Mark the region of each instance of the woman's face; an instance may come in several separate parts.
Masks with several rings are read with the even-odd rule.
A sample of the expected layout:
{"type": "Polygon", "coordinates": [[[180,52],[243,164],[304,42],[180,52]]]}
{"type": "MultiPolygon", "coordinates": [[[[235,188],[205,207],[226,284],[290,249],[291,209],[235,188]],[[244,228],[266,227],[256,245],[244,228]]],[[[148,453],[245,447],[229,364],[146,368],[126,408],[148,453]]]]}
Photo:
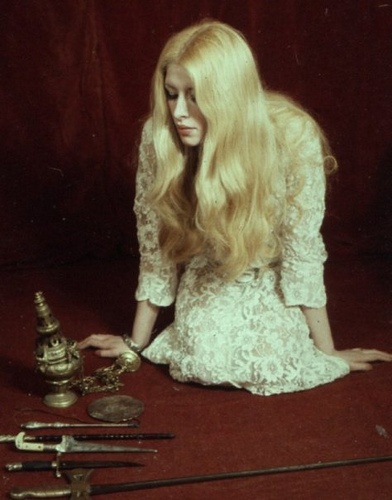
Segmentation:
{"type": "Polygon", "coordinates": [[[191,78],[184,68],[176,64],[169,64],[167,68],[165,80],[165,90],[169,109],[179,137],[184,145],[192,147],[200,145],[205,137],[206,129],[206,121],[197,104],[191,78]]]}

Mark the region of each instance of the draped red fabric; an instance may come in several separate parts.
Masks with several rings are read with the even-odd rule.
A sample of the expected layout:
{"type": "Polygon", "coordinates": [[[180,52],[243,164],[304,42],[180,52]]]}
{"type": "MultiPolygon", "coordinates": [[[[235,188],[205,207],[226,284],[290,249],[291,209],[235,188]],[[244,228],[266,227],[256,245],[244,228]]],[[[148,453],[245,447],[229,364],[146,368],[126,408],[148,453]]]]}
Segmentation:
{"type": "Polygon", "coordinates": [[[113,257],[137,252],[132,205],[134,178],[132,166],[142,119],[148,111],[150,78],[159,52],[170,34],[201,18],[212,17],[229,23],[244,32],[258,57],[262,77],[268,87],[290,94],[312,112],[325,129],[340,164],[328,201],[330,210],[324,228],[330,255],[391,252],[391,193],[392,57],[390,47],[392,4],[382,1],[242,0],[159,0],[1,0],[0,29],[0,124],[0,204],[0,266],[61,263],[89,256],[113,257]]]}

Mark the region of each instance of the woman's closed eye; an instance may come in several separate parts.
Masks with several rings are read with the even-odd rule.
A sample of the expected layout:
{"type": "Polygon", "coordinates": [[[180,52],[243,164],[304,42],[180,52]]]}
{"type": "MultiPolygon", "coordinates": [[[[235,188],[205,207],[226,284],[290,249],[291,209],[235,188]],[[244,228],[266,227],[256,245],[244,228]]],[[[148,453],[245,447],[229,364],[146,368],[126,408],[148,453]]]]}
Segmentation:
{"type": "MultiPolygon", "coordinates": [[[[165,88],[165,93],[167,100],[174,100],[178,99],[179,95],[178,92],[176,92],[170,89],[170,90],[167,88],[165,88]]],[[[187,92],[186,97],[186,99],[194,103],[196,103],[196,98],[193,92],[187,92]]]]}
{"type": "Polygon", "coordinates": [[[174,100],[178,98],[178,93],[171,91],[167,89],[165,89],[166,98],[169,100],[174,100]]]}

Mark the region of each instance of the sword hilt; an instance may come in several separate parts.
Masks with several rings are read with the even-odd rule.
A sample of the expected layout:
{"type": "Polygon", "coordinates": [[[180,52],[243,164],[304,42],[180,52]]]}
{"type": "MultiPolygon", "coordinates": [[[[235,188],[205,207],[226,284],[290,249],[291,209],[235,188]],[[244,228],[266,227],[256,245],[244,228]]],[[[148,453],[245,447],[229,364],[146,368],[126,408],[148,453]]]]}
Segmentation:
{"type": "Polygon", "coordinates": [[[25,451],[37,451],[41,452],[52,451],[63,451],[62,443],[55,445],[48,444],[37,442],[26,441],[24,432],[19,432],[15,439],[15,445],[17,449],[25,451]]]}

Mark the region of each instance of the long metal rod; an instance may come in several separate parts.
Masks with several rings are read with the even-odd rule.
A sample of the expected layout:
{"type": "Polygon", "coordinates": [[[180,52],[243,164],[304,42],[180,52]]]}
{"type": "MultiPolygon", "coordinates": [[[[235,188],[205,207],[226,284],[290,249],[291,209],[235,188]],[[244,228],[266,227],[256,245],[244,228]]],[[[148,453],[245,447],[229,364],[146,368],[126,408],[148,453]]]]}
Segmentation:
{"type": "Polygon", "coordinates": [[[188,484],[191,484],[230,479],[260,476],[265,475],[313,470],[359,465],[392,461],[392,456],[381,456],[379,457],[369,457],[328,462],[319,462],[311,464],[296,465],[262,469],[213,474],[209,475],[189,476],[174,478],[155,480],[117,484],[97,485],[91,485],[89,488],[89,495],[99,495],[119,492],[132,491],[188,484]]]}
{"type": "Polygon", "coordinates": [[[53,428],[57,429],[62,428],[92,428],[115,427],[122,427],[139,428],[139,422],[121,423],[98,423],[94,424],[79,422],[81,423],[69,423],[57,422],[47,423],[41,422],[31,421],[23,424],[22,423],[20,427],[27,430],[53,428]]]}

